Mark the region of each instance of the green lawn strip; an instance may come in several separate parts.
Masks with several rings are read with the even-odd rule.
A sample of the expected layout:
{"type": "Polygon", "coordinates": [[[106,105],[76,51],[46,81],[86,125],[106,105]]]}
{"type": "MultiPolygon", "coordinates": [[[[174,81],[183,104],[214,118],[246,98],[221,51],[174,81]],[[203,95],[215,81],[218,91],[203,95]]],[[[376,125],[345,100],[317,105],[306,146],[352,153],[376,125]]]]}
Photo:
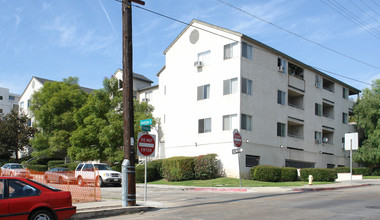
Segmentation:
{"type": "MultiPolygon", "coordinates": [[[[167,182],[169,181],[163,179],[157,181],[149,182],[149,184],[175,185],[185,186],[208,187],[239,187],[239,179],[231,178],[215,178],[217,179],[205,180],[194,180],[174,182],[167,182]]],[[[286,187],[303,186],[309,184],[306,182],[299,181],[291,182],[267,182],[248,180],[244,180],[243,178],[242,183],[242,187],[286,187]]],[[[325,184],[330,184],[333,182],[313,182],[314,185],[325,184]]]]}
{"type": "Polygon", "coordinates": [[[380,179],[380,176],[364,176],[363,179],[380,179]]]}

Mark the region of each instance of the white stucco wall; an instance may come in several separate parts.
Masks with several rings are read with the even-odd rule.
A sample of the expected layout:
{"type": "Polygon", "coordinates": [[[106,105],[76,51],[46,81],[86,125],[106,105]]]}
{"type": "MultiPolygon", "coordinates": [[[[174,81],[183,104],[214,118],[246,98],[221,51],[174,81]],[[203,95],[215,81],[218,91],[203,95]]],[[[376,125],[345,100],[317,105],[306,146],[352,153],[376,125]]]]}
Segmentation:
{"type": "Polygon", "coordinates": [[[0,86],[0,98],[1,96],[0,102],[0,106],[1,112],[5,115],[12,111],[13,108],[17,108],[18,102],[19,98],[20,100],[20,95],[10,93],[8,88],[1,88],[0,86]]]}

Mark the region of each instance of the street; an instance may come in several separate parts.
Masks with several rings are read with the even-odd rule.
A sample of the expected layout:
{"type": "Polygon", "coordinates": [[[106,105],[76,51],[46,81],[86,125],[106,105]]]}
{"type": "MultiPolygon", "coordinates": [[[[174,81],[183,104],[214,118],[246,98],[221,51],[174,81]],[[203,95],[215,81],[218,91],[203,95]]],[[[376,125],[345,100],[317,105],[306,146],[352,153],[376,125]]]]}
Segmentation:
{"type": "MultiPolygon", "coordinates": [[[[160,209],[153,211],[125,216],[115,216],[101,219],[117,220],[118,219],[224,219],[380,219],[380,185],[373,186],[305,193],[293,192],[276,193],[244,192],[219,192],[189,191],[177,189],[170,189],[150,188],[148,192],[148,199],[157,203],[156,207],[160,209]]],[[[120,194],[115,194],[120,189],[112,188],[103,188],[104,195],[110,198],[114,195],[118,198],[120,194]]],[[[138,188],[138,200],[142,200],[143,196],[143,188],[138,188]]]]}

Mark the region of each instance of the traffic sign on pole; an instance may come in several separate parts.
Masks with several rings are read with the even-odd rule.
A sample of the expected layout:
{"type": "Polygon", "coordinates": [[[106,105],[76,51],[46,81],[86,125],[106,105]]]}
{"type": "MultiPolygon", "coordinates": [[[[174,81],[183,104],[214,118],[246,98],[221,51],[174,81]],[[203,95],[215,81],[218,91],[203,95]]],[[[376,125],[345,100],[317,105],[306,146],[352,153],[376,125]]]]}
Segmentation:
{"type": "Polygon", "coordinates": [[[236,128],[233,132],[233,137],[234,147],[238,147],[238,148],[242,146],[242,138],[238,130],[236,128]]]}
{"type": "Polygon", "coordinates": [[[155,155],[155,144],[156,136],[154,135],[147,134],[143,133],[139,133],[138,136],[138,145],[137,143],[138,155],[141,156],[154,157],[155,155]]]}
{"type": "Polygon", "coordinates": [[[148,125],[152,125],[152,119],[143,119],[145,120],[140,120],[140,126],[148,125]]]}

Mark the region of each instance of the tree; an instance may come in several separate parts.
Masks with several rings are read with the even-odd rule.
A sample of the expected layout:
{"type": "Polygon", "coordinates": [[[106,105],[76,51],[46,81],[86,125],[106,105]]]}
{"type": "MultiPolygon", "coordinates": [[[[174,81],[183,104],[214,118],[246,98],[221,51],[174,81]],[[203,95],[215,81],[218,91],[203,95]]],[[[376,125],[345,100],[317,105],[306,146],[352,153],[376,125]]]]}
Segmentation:
{"type": "Polygon", "coordinates": [[[378,79],[372,83],[372,89],[367,88],[363,90],[361,97],[354,108],[354,113],[357,120],[357,124],[359,129],[363,131],[362,137],[360,141],[361,145],[358,151],[354,154],[353,158],[355,162],[360,163],[366,165],[370,167],[380,167],[380,79],[378,79]]]}
{"type": "Polygon", "coordinates": [[[71,145],[69,140],[73,131],[77,130],[77,125],[74,119],[74,113],[86,103],[88,95],[87,93],[81,90],[78,84],[78,78],[74,77],[69,77],[68,79],[64,79],[63,82],[46,82],[42,88],[33,94],[32,99],[31,110],[36,120],[39,129],[34,138],[32,139],[31,144],[34,150],[32,154],[34,157],[41,158],[63,158],[67,155],[67,150],[71,145]]]}
{"type": "MultiPolygon", "coordinates": [[[[118,80],[113,78],[111,79],[106,78],[103,83],[104,88],[91,94],[86,104],[75,113],[74,118],[78,128],[73,133],[70,139],[71,145],[68,152],[71,158],[75,160],[91,160],[98,159],[112,163],[118,162],[122,161],[124,155],[123,150],[123,125],[122,102],[122,92],[118,87],[118,80]]],[[[135,138],[137,137],[137,133],[141,130],[139,123],[140,119],[152,118],[153,107],[145,103],[140,103],[135,100],[134,105],[135,122],[134,120],[135,132],[135,138]]]]}
{"type": "Polygon", "coordinates": [[[27,116],[23,115],[19,115],[17,111],[12,111],[6,115],[1,117],[0,126],[0,145],[1,147],[0,154],[5,156],[8,160],[9,156],[9,152],[14,152],[16,156],[16,159],[18,159],[18,152],[24,148],[24,147],[29,145],[30,138],[32,137],[36,130],[36,129],[28,125],[28,120],[27,116]]]}

